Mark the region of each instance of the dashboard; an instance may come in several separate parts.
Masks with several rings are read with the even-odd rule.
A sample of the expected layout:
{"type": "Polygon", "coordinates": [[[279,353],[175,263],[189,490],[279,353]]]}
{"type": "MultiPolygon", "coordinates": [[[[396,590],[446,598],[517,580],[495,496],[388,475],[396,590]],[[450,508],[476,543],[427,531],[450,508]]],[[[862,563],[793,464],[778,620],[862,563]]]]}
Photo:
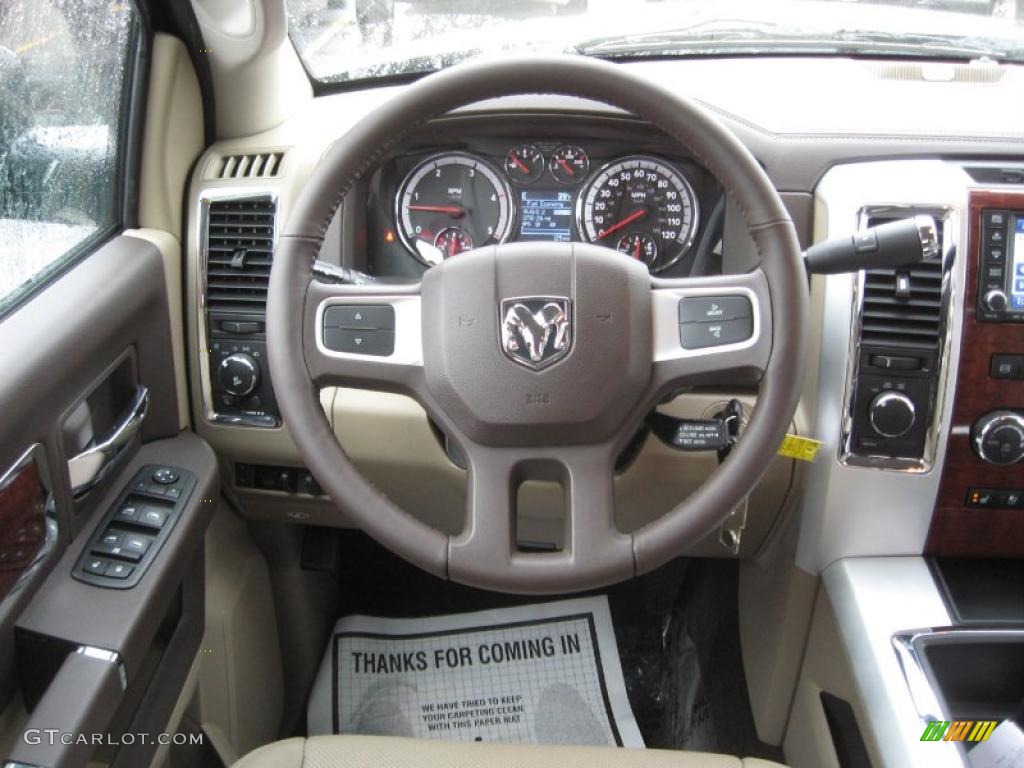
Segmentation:
{"type": "Polygon", "coordinates": [[[508,242],[550,241],[592,243],[643,262],[653,274],[708,274],[716,271],[714,250],[721,236],[720,190],[711,175],[649,130],[624,129],[603,139],[577,124],[573,133],[554,123],[544,133],[516,133],[481,123],[463,128],[454,140],[429,141],[395,155],[383,163],[369,179],[366,210],[367,273],[380,277],[413,277],[432,266],[473,249],[508,242]]]}

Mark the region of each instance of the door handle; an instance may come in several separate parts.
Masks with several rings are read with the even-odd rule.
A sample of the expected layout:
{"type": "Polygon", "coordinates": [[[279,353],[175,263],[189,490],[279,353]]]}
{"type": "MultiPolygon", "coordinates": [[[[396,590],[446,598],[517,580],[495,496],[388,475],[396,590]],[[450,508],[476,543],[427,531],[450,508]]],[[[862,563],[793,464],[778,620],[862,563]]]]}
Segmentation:
{"type": "Polygon", "coordinates": [[[115,464],[122,451],[136,436],[147,414],[149,395],[148,390],[144,385],[137,386],[129,406],[118,422],[107,435],[93,442],[91,446],[68,461],[71,490],[74,497],[79,498],[101,482],[109,471],[115,464]]]}

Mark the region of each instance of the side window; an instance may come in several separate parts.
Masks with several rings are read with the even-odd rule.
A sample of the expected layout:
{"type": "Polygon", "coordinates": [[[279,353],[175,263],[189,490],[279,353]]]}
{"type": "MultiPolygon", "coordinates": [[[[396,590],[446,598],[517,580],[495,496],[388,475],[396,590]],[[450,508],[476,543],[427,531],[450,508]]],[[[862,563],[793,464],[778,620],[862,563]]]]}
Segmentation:
{"type": "Polygon", "coordinates": [[[0,0],[0,312],[48,277],[119,223],[119,146],[131,45],[138,20],[131,0],[0,0]]]}

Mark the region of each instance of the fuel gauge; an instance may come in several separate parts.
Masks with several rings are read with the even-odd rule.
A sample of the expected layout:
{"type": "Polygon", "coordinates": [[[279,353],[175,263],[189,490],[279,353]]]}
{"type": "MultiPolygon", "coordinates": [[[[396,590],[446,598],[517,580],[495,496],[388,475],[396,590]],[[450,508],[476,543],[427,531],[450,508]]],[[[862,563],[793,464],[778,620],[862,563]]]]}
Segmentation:
{"type": "Polygon", "coordinates": [[[544,156],[538,148],[532,145],[520,145],[510,149],[506,156],[504,167],[509,177],[514,181],[521,184],[527,184],[535,182],[543,175],[545,168],[544,156]]]}
{"type": "Polygon", "coordinates": [[[590,162],[586,153],[582,148],[572,145],[563,145],[553,152],[549,165],[552,175],[561,183],[571,185],[582,183],[590,168],[590,162]]]}

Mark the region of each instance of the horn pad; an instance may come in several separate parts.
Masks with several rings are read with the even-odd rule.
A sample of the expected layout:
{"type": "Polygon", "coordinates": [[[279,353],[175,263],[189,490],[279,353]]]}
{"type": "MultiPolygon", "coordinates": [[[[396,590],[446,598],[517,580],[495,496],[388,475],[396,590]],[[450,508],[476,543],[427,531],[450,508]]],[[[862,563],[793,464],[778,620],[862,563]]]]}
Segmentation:
{"type": "Polygon", "coordinates": [[[649,384],[653,351],[650,278],[645,265],[608,249],[577,243],[518,243],[483,248],[449,259],[425,273],[422,284],[422,327],[425,375],[428,389],[443,413],[470,439],[482,445],[548,445],[596,443],[615,435],[649,384]]]}

